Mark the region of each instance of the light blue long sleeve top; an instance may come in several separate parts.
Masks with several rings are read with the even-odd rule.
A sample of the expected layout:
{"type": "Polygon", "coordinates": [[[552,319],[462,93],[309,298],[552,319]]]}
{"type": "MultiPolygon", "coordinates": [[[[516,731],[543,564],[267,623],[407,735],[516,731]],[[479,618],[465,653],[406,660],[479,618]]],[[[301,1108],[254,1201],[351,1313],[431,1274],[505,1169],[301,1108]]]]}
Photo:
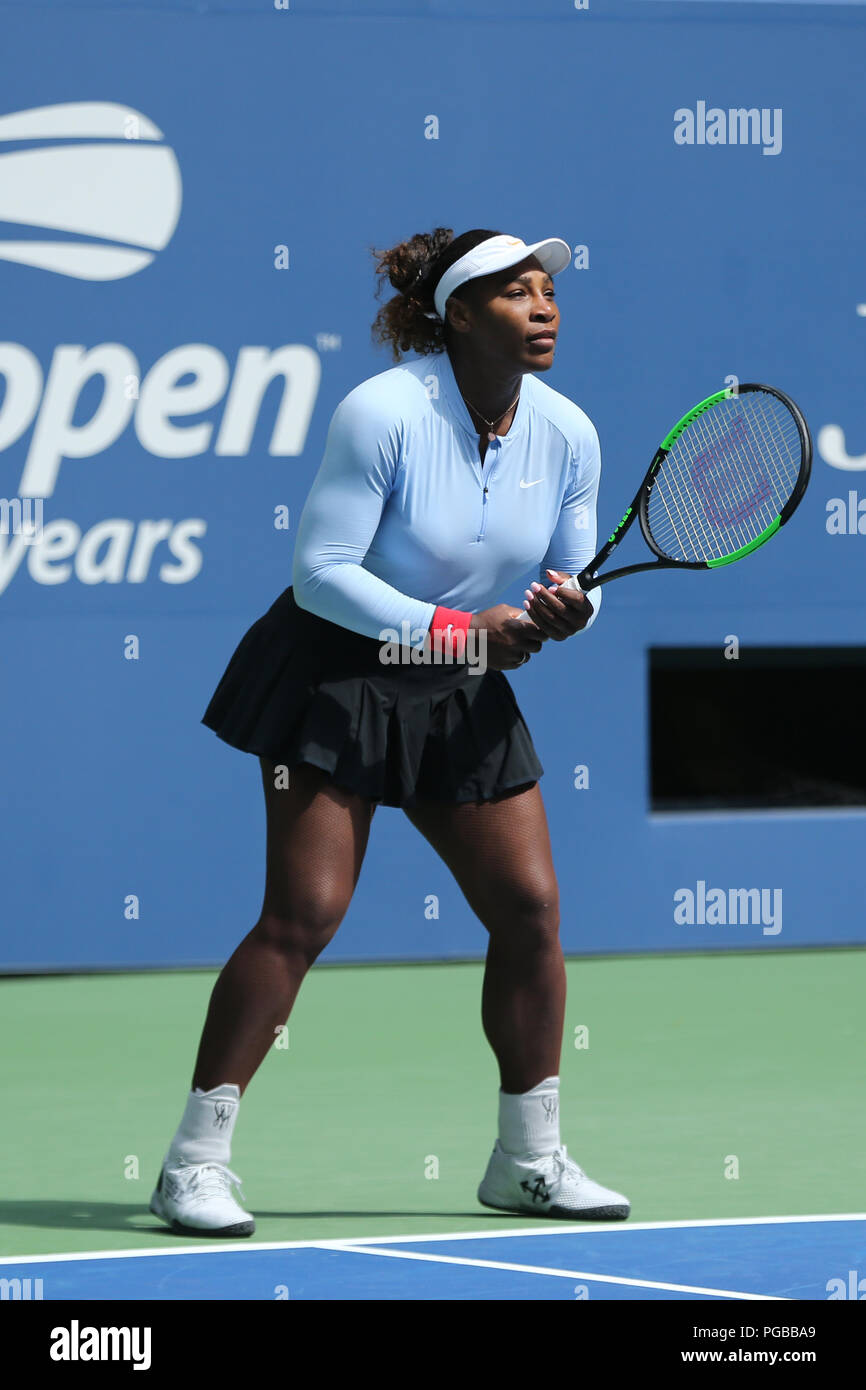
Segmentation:
{"type": "MultiPolygon", "coordinates": [[[[482,466],[477,434],[446,352],[412,359],[361,382],[339,403],[330,421],[324,455],[300,517],[291,576],[295,599],[301,607],[360,634],[386,641],[384,630],[413,632],[412,646],[421,644],[438,605],[474,613],[498,603],[507,587],[536,565],[541,584],[551,584],[546,567],[577,575],[596,553],[596,506],[600,472],[600,447],[595,427],[579,406],[532,374],[523,375],[516,413],[507,434],[489,443],[482,466]]],[[[590,593],[594,622],[600,609],[601,589],[590,593]]]]}

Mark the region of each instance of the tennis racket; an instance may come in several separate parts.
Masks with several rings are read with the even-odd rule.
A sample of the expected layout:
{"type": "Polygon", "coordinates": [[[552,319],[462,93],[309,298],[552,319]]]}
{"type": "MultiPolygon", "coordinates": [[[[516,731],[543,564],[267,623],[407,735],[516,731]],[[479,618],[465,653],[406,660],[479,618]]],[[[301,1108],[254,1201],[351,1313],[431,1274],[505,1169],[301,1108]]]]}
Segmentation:
{"type": "Polygon", "coordinates": [[[792,516],[804,494],[811,472],[812,442],[806,421],[795,403],[781,391],[767,385],[745,384],[712,394],[685,414],[662,441],[636,496],[600,551],[580,574],[566,581],[563,587],[587,591],[618,578],[646,570],[674,568],[713,569],[740,560],[770,540],[792,516]],[[597,571],[613,553],[637,517],[646,542],[656,559],[599,575],[597,571]]]}

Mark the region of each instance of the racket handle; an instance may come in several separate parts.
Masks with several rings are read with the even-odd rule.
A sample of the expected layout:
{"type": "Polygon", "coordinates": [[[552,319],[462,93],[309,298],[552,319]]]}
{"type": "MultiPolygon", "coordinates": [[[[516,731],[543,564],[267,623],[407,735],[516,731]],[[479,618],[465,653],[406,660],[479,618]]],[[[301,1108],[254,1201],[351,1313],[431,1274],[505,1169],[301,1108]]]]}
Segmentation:
{"type": "Polygon", "coordinates": [[[577,576],[572,576],[560,586],[567,589],[572,589],[588,595],[592,593],[592,588],[584,589],[581,585],[577,576]]]}

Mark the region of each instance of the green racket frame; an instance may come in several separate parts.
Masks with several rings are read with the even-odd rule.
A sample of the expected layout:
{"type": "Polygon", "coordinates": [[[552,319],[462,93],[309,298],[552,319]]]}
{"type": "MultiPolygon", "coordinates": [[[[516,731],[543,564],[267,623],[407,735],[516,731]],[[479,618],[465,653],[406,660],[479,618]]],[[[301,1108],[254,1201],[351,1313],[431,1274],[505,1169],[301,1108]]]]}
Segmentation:
{"type": "Polygon", "coordinates": [[[663,440],[635,497],[601,550],[571,584],[586,591],[628,574],[660,569],[683,568],[696,570],[713,569],[732,563],[746,556],[767,542],[790,518],[804,495],[811,474],[812,440],[805,418],[793,400],[780,390],[763,384],[749,383],[715,393],[688,411],[663,440]],[[669,558],[656,544],[649,528],[647,513],[648,501],[660,468],[677,438],[701,414],[724,399],[756,391],[771,394],[780,400],[789,411],[798,429],[801,445],[801,460],[800,471],[792,493],[779,515],[757,536],[746,545],[723,557],[706,561],[687,561],[669,558]],[[657,559],[615,570],[599,577],[597,570],[609,558],[633,523],[638,516],[644,539],[657,559]]]}

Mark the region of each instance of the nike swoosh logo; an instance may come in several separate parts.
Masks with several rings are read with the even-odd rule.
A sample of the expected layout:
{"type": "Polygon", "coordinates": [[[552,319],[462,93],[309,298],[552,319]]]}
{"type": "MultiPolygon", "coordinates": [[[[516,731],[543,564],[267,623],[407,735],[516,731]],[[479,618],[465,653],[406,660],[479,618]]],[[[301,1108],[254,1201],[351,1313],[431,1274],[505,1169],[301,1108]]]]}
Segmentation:
{"type": "Polygon", "coordinates": [[[544,478],[527,482],[521,479],[519,484],[520,488],[527,488],[533,486],[545,480],[543,479],[544,478]]]}

